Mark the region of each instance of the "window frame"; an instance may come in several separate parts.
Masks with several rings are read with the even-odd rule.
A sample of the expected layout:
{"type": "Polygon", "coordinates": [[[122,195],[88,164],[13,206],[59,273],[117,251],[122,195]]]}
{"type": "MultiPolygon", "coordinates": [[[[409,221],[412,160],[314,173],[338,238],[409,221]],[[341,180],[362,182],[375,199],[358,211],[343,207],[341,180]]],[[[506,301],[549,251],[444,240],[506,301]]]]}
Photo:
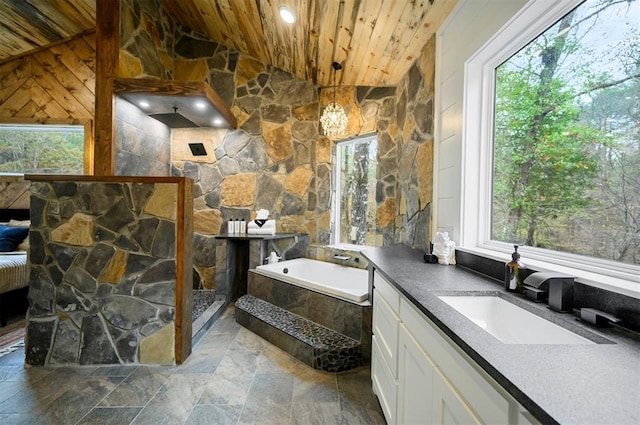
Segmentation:
{"type": "MultiPolygon", "coordinates": [[[[54,127],[73,126],[82,126],[84,134],[83,175],[93,175],[94,169],[94,120],[83,120],[51,119],[44,120],[30,119],[2,118],[0,121],[0,125],[11,126],[36,126],[41,125],[54,127]]],[[[14,175],[25,175],[25,173],[11,173],[14,175]]]]}
{"type": "MultiPolygon", "coordinates": [[[[582,0],[569,0],[565,2],[550,2],[542,0],[534,0],[528,3],[474,54],[464,63],[464,89],[462,135],[461,236],[461,249],[492,258],[501,260],[513,250],[513,244],[490,240],[491,222],[493,153],[493,136],[495,89],[495,68],[521,49],[582,2],[582,0]]],[[[579,281],[598,287],[640,298],[640,267],[589,257],[532,247],[523,246],[519,250],[528,265],[538,270],[558,271],[576,276],[579,281]]]]}
{"type": "Polygon", "coordinates": [[[340,175],[341,166],[338,160],[341,156],[341,147],[364,142],[370,142],[377,139],[377,133],[371,133],[363,135],[358,135],[354,137],[346,139],[334,141],[332,152],[332,166],[333,172],[332,178],[333,182],[331,202],[331,216],[330,245],[335,246],[352,249],[361,249],[370,245],[358,245],[340,241],[341,229],[341,209],[340,194],[341,180],[340,175]]]}

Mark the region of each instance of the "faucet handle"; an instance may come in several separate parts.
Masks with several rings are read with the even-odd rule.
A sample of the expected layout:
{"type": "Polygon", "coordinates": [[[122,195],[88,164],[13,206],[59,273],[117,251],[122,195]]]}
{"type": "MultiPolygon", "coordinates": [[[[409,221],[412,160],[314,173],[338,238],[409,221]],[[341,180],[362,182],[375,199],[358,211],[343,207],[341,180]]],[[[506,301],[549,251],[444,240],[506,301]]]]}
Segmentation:
{"type": "Polygon", "coordinates": [[[580,311],[580,319],[584,321],[592,324],[598,327],[602,327],[609,326],[610,323],[619,323],[621,319],[608,313],[596,309],[590,308],[582,308],[580,311]]]}

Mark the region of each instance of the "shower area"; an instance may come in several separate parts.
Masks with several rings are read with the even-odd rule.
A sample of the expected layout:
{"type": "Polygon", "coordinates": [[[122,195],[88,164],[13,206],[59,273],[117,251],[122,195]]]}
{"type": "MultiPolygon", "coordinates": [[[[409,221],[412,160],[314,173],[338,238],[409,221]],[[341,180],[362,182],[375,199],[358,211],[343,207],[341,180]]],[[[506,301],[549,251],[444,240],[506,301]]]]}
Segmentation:
{"type": "MultiPolygon", "coordinates": [[[[221,233],[213,236],[194,233],[194,262],[192,298],[193,302],[192,321],[192,344],[195,345],[222,313],[225,307],[234,301],[241,295],[246,294],[247,285],[246,281],[247,271],[251,266],[250,243],[252,239],[258,251],[266,249],[262,246],[262,236],[254,239],[250,236],[238,237],[221,233]]],[[[261,264],[258,258],[265,256],[261,251],[253,254],[255,266],[261,264]]],[[[194,215],[194,223],[201,222],[202,217],[197,216],[204,213],[196,211],[194,215]]]]}
{"type": "Polygon", "coordinates": [[[217,235],[210,234],[209,230],[203,229],[202,223],[210,223],[210,217],[202,217],[207,212],[194,211],[194,231],[192,285],[192,345],[196,344],[199,340],[213,324],[231,300],[226,294],[223,286],[216,284],[225,271],[223,267],[217,267],[216,257],[225,254],[217,248],[217,235]],[[207,230],[209,234],[202,233],[207,230]]]}
{"type": "Polygon", "coordinates": [[[225,300],[216,295],[216,289],[207,289],[200,287],[196,287],[195,284],[192,290],[193,303],[192,318],[192,345],[195,346],[199,340],[213,324],[222,312],[225,305],[225,300]]]}
{"type": "Polygon", "coordinates": [[[192,317],[193,323],[206,312],[216,301],[215,296],[215,289],[205,289],[193,288],[193,306],[192,317]]]}
{"type": "MultiPolygon", "coordinates": [[[[193,246],[192,323],[193,344],[197,343],[197,338],[209,328],[226,302],[226,296],[216,289],[215,279],[215,236],[220,233],[221,217],[209,208],[202,208],[204,194],[216,186],[216,172],[214,150],[208,140],[215,136],[219,130],[200,127],[183,129],[179,123],[165,122],[140,106],[141,102],[150,98],[146,93],[139,93],[136,88],[126,88],[126,81],[120,83],[121,88],[115,100],[115,133],[116,147],[115,174],[122,176],[163,176],[186,177],[193,181],[193,220],[194,242],[193,246]],[[203,152],[193,152],[191,146],[193,140],[204,141],[203,152]]],[[[160,108],[163,102],[181,102],[186,104],[188,96],[173,97],[153,96],[153,104],[148,108],[160,108]]],[[[192,121],[197,119],[185,107],[180,109],[181,115],[189,116],[192,121]]],[[[141,84],[152,84],[143,80],[135,80],[141,84]]],[[[175,118],[176,114],[168,114],[171,118],[175,118]]]]}

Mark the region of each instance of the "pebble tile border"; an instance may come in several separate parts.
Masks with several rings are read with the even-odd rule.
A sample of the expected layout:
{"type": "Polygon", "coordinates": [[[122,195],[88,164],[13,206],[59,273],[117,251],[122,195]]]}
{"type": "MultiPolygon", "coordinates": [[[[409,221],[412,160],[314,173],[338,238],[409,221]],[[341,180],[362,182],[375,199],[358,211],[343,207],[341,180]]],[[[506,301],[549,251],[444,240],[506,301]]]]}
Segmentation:
{"type": "MultiPolygon", "coordinates": [[[[352,369],[363,364],[360,342],[335,331],[320,325],[251,295],[245,295],[236,301],[236,309],[249,315],[286,334],[312,349],[311,360],[302,355],[298,355],[300,347],[290,346],[281,348],[318,370],[322,370],[335,373],[352,369]]],[[[269,332],[260,332],[265,339],[269,340],[269,332]]],[[[243,325],[251,326],[250,321],[241,320],[243,325]]]]}

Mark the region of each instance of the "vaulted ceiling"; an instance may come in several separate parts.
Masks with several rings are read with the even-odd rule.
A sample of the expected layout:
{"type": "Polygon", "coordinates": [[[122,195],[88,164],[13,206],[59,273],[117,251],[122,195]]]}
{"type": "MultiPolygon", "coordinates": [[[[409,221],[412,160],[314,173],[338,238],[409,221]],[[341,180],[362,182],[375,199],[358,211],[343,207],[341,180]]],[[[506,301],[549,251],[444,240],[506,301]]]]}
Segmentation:
{"type": "MultiPolygon", "coordinates": [[[[332,61],[343,64],[343,69],[337,73],[337,84],[375,86],[396,85],[419,55],[423,47],[451,11],[457,0],[160,0],[175,21],[236,50],[322,86],[332,85],[332,61]],[[295,12],[298,20],[293,24],[285,24],[278,15],[278,8],[282,5],[290,6],[295,12]]],[[[0,62],[95,28],[95,0],[0,0],[0,62]]]]}
{"type": "Polygon", "coordinates": [[[0,0],[0,62],[28,52],[67,39],[89,30],[96,29],[96,9],[95,0],[0,0]]]}
{"type": "Polygon", "coordinates": [[[176,21],[209,37],[215,41],[232,47],[255,58],[322,86],[332,85],[331,63],[335,60],[343,65],[343,70],[337,73],[338,84],[373,86],[396,85],[406,73],[425,45],[452,9],[457,0],[205,0],[161,0],[176,21]],[[293,24],[285,24],[279,17],[278,8],[284,4],[295,11],[298,20],[293,24]]]}

